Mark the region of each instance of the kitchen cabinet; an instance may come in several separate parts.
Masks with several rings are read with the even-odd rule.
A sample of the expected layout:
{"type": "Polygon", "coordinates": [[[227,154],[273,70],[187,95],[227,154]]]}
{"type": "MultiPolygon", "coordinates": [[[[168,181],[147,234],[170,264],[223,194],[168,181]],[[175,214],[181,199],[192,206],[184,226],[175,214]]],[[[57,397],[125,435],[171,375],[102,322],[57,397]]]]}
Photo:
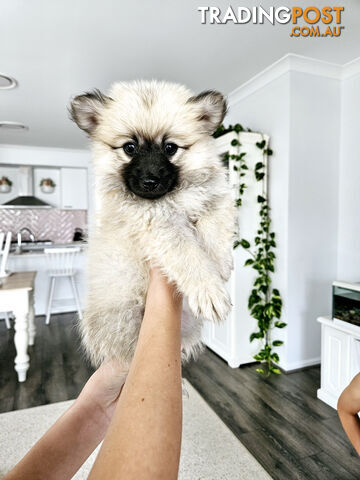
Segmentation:
{"type": "Polygon", "coordinates": [[[34,167],[33,171],[34,193],[35,197],[39,198],[53,207],[57,208],[61,208],[61,194],[60,169],[56,168],[50,168],[34,167]],[[52,179],[55,184],[54,192],[48,193],[44,193],[41,189],[40,184],[41,180],[47,178],[52,179]]]}
{"type": "Polygon", "coordinates": [[[61,208],[64,209],[87,209],[88,207],[87,169],[83,168],[61,168],[61,208]]]}
{"type": "Polygon", "coordinates": [[[10,192],[4,193],[0,192],[0,204],[3,204],[13,199],[19,195],[19,188],[18,169],[17,167],[7,166],[0,166],[0,178],[3,176],[8,177],[12,183],[10,192]]]}

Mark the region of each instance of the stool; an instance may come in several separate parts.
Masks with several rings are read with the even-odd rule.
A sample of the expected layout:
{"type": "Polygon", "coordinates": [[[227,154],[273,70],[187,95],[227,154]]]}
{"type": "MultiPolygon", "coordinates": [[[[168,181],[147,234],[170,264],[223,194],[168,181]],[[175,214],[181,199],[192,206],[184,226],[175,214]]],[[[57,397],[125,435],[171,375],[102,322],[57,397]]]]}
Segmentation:
{"type": "Polygon", "coordinates": [[[50,282],[49,289],[45,323],[48,325],[50,322],[51,310],[56,278],[68,277],[70,281],[77,309],[79,317],[82,320],[82,313],[81,311],[79,297],[75,281],[76,271],[73,267],[74,261],[80,251],[79,247],[68,247],[63,248],[48,248],[44,250],[45,255],[48,267],[48,274],[50,278],[50,282]]]}

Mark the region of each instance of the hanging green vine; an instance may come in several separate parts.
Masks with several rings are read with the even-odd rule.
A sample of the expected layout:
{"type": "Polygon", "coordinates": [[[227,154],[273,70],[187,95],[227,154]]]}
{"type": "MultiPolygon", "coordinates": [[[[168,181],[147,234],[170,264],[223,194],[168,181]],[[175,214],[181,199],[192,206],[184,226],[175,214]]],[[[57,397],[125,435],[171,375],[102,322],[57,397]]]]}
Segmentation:
{"type": "MultiPolygon", "coordinates": [[[[257,273],[248,301],[248,306],[251,316],[256,319],[258,329],[250,337],[250,343],[255,339],[262,339],[262,348],[253,358],[263,364],[256,372],[268,376],[272,373],[281,374],[280,370],[275,364],[279,362],[279,355],[272,350],[284,343],[280,340],[272,340],[271,335],[274,328],[283,328],[287,325],[280,320],[282,309],[282,301],[279,290],[272,287],[271,273],[274,273],[274,261],[276,257],[274,251],[276,247],[275,234],[270,228],[271,224],[270,210],[266,188],[264,194],[257,197],[257,201],[259,205],[259,226],[252,244],[244,238],[240,238],[238,233],[234,245],[234,250],[240,246],[249,252],[250,256],[245,262],[245,266],[251,266],[257,273]]],[[[235,202],[237,207],[242,206],[242,198],[247,187],[244,181],[249,169],[246,160],[246,152],[241,152],[241,145],[238,139],[233,139],[231,145],[238,148],[236,154],[225,153],[225,160],[234,160],[233,169],[239,173],[240,180],[237,195],[235,202]]],[[[254,174],[257,181],[262,181],[265,176],[265,156],[271,156],[273,152],[266,144],[265,138],[261,141],[255,144],[262,152],[264,160],[255,164],[254,174]]],[[[251,132],[250,128],[246,130],[239,124],[225,128],[222,124],[213,136],[217,138],[229,132],[234,132],[238,134],[243,131],[251,132]]]]}

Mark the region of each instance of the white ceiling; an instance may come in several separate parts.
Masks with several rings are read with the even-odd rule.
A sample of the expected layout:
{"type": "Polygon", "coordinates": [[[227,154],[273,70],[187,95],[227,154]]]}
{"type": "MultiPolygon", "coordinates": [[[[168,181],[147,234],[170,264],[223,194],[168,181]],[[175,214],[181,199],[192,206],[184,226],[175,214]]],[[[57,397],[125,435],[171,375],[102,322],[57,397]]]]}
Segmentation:
{"type": "MultiPolygon", "coordinates": [[[[187,0],[0,0],[0,72],[13,76],[20,82],[17,89],[0,91],[0,120],[20,121],[30,126],[30,131],[0,132],[0,143],[79,148],[85,147],[88,143],[84,135],[68,118],[66,107],[71,96],[96,87],[106,90],[113,81],[143,78],[155,78],[181,82],[198,92],[204,89],[215,88],[226,94],[287,53],[296,53],[336,63],[343,64],[360,55],[360,4],[359,0],[331,1],[331,5],[346,5],[343,17],[344,32],[340,38],[289,38],[291,25],[255,25],[251,23],[243,25],[202,25],[197,7],[201,5],[216,5],[224,10],[229,4],[249,7],[260,4],[264,7],[292,4],[268,0],[260,2],[231,2],[222,0],[212,3],[187,0]]],[[[328,0],[316,0],[315,5],[319,7],[329,4],[328,0]]],[[[313,3],[300,0],[295,5],[309,6],[313,3]]]]}

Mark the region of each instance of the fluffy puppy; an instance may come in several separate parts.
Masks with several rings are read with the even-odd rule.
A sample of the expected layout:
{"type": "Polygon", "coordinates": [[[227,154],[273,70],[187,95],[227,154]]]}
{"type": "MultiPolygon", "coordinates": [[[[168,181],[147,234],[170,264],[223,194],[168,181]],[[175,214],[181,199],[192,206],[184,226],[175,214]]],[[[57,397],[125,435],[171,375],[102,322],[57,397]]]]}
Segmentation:
{"type": "Polygon", "coordinates": [[[234,208],[225,170],[216,152],[212,134],[221,123],[226,111],[226,102],[219,92],[207,91],[195,96],[182,85],[153,81],[114,84],[108,96],[96,91],[75,97],[71,104],[71,118],[91,137],[93,150],[93,165],[95,176],[96,214],[95,224],[89,235],[88,296],[87,307],[80,327],[84,345],[95,367],[110,358],[116,357],[129,364],[133,356],[143,315],[149,276],[149,264],[157,265],[178,288],[185,298],[182,322],[182,342],[183,358],[188,358],[201,347],[201,327],[204,319],[216,322],[226,320],[231,304],[225,285],[232,268],[232,240],[234,229],[234,208]]]}

